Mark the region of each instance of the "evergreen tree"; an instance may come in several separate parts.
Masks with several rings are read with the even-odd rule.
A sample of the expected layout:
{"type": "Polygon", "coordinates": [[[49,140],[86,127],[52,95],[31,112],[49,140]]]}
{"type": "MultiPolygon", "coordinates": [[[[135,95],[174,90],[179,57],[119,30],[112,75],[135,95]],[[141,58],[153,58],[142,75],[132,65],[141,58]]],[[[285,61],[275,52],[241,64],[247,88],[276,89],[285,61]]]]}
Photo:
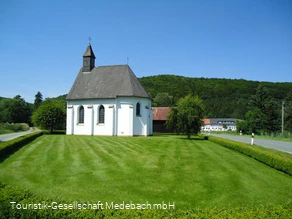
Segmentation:
{"type": "Polygon", "coordinates": [[[262,131],[266,132],[270,134],[279,131],[280,125],[280,110],[279,112],[280,107],[271,95],[270,91],[267,88],[260,85],[257,89],[255,94],[250,97],[250,109],[247,113],[246,115],[246,119],[249,125],[249,130],[258,133],[262,131]]]}
{"type": "Polygon", "coordinates": [[[37,109],[39,107],[43,100],[43,97],[40,91],[39,90],[35,96],[34,104],[34,108],[37,109]]]}

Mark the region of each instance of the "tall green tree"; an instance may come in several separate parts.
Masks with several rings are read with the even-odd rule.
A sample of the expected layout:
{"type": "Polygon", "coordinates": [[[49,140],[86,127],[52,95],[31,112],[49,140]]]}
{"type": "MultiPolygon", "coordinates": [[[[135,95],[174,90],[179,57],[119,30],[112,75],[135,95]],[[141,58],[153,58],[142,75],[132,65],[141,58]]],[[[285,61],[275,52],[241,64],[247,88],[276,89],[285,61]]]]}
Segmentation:
{"type": "Polygon", "coordinates": [[[265,87],[260,85],[256,90],[256,93],[250,97],[250,110],[247,112],[246,117],[247,123],[248,121],[250,131],[252,131],[258,133],[262,131],[270,133],[275,133],[273,132],[279,131],[280,125],[280,107],[279,105],[272,96],[270,90],[265,87]]]}
{"type": "Polygon", "coordinates": [[[246,120],[237,120],[236,123],[236,129],[239,134],[240,130],[242,133],[250,133],[248,124],[246,120]]]}
{"type": "Polygon", "coordinates": [[[177,107],[172,107],[167,117],[166,126],[167,130],[171,131],[172,132],[176,132],[178,135],[180,132],[177,125],[178,123],[178,112],[177,107]]]}
{"type": "Polygon", "coordinates": [[[66,108],[64,102],[64,101],[53,99],[45,99],[47,100],[43,101],[36,111],[33,113],[32,120],[35,125],[40,127],[41,128],[49,130],[52,132],[56,129],[65,129],[66,123],[66,108]]]}
{"type": "MultiPolygon", "coordinates": [[[[245,119],[245,115],[248,110],[248,99],[241,98],[240,97],[234,105],[234,112],[233,112],[231,117],[233,118],[242,119],[242,120],[245,119]]],[[[232,101],[231,99],[230,103],[232,101]]]]}
{"type": "Polygon", "coordinates": [[[12,102],[10,98],[8,99],[9,98],[4,98],[0,100],[0,122],[7,122],[11,123],[12,122],[10,118],[10,106],[12,102]]]}
{"type": "Polygon", "coordinates": [[[252,109],[253,108],[258,108],[263,112],[267,111],[266,110],[266,105],[267,101],[271,100],[271,98],[270,91],[265,87],[261,85],[259,85],[256,90],[255,94],[251,95],[250,100],[249,98],[249,103],[252,109]]]}
{"type": "Polygon", "coordinates": [[[162,107],[169,107],[173,106],[174,102],[173,100],[173,96],[169,95],[170,94],[163,92],[165,93],[158,93],[154,99],[153,102],[153,106],[162,107]]]}
{"type": "Polygon", "coordinates": [[[37,109],[39,107],[43,100],[43,97],[40,91],[39,90],[35,96],[34,105],[34,109],[37,109]]]}
{"type": "Polygon", "coordinates": [[[201,129],[202,124],[202,120],[204,116],[204,108],[205,108],[202,101],[198,96],[194,96],[190,94],[189,95],[185,97],[180,99],[177,104],[177,107],[172,109],[168,117],[167,123],[166,124],[168,128],[172,128],[175,127],[175,131],[177,132],[186,134],[189,139],[191,135],[195,135],[199,133],[201,129]]]}
{"type": "Polygon", "coordinates": [[[266,128],[268,124],[268,119],[266,115],[258,108],[253,108],[253,109],[248,111],[246,114],[246,121],[248,125],[248,132],[251,133],[253,132],[257,134],[260,134],[260,132],[268,130],[266,128]]]}
{"type": "Polygon", "coordinates": [[[8,117],[10,121],[8,122],[17,123],[29,123],[30,121],[31,111],[29,106],[20,95],[16,95],[11,101],[11,102],[9,105],[9,115],[8,117]]]}

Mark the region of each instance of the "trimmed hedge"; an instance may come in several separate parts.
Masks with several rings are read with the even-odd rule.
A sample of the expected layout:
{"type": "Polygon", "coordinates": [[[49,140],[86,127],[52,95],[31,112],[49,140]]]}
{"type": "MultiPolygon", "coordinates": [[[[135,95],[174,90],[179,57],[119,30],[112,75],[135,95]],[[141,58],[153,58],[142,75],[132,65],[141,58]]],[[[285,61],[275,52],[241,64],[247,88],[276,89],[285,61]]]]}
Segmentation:
{"type": "Polygon", "coordinates": [[[36,132],[22,136],[19,137],[15,139],[0,143],[0,162],[2,161],[15,152],[22,147],[35,139],[43,134],[43,132],[36,132]]]}
{"type": "Polygon", "coordinates": [[[292,212],[292,203],[288,203],[284,205],[269,205],[257,207],[239,207],[231,208],[233,207],[221,208],[200,208],[184,211],[176,209],[172,210],[155,210],[151,209],[145,210],[115,210],[111,209],[105,210],[101,210],[56,209],[49,208],[45,209],[17,209],[14,205],[13,209],[11,202],[17,202],[14,204],[32,204],[45,203],[50,206],[52,202],[56,202],[60,204],[71,203],[73,202],[58,200],[53,200],[46,198],[39,197],[28,191],[25,191],[13,186],[0,183],[0,218],[21,218],[25,219],[38,218],[219,218],[257,218],[261,219],[272,218],[291,218],[292,212]]]}
{"type": "Polygon", "coordinates": [[[292,176],[292,160],[280,156],[260,149],[260,147],[254,147],[248,144],[234,141],[217,137],[211,136],[209,136],[209,140],[213,142],[217,143],[223,146],[239,152],[251,157],[271,167],[281,171],[288,174],[292,176]]]}
{"type": "Polygon", "coordinates": [[[203,140],[208,140],[208,136],[201,134],[197,135],[203,140]]]}
{"type": "Polygon", "coordinates": [[[53,132],[51,132],[48,130],[43,130],[43,133],[46,134],[56,134],[65,135],[66,134],[66,130],[53,130],[53,132]]]}

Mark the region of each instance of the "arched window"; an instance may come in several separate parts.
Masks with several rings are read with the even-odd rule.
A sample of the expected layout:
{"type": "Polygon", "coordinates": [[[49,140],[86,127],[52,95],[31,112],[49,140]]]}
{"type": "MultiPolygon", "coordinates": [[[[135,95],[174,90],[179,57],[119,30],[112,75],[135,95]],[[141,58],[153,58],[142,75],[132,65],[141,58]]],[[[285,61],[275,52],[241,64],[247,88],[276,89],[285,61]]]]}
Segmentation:
{"type": "Polygon", "coordinates": [[[141,107],[139,101],[136,105],[136,116],[141,116],[141,107]]]}
{"type": "Polygon", "coordinates": [[[103,105],[102,105],[99,107],[98,114],[99,112],[98,117],[98,123],[104,123],[105,121],[105,109],[103,105]]]}
{"type": "Polygon", "coordinates": [[[79,107],[78,116],[78,123],[79,123],[83,124],[84,122],[84,107],[82,106],[79,107]]]}

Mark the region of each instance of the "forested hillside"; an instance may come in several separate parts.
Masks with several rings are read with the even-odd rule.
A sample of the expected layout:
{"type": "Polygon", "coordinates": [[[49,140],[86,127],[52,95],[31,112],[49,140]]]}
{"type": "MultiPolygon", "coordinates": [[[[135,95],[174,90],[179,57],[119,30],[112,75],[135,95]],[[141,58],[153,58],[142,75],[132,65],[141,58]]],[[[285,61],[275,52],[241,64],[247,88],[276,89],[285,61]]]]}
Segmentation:
{"type": "MultiPolygon", "coordinates": [[[[205,117],[214,118],[234,118],[247,120],[241,124],[240,129],[245,130],[248,132],[259,130],[257,132],[263,131],[269,133],[281,131],[281,117],[282,101],[285,101],[285,130],[292,131],[292,82],[279,83],[250,81],[244,80],[208,78],[191,78],[173,75],[158,75],[156,76],[143,77],[139,79],[144,88],[150,93],[153,98],[153,106],[175,106],[177,101],[181,98],[186,96],[191,93],[197,95],[202,99],[205,106],[205,117]]],[[[19,123],[23,122],[31,124],[31,116],[38,107],[43,102],[42,95],[39,91],[35,96],[34,104],[27,103],[19,94],[12,98],[4,98],[0,97],[0,122],[19,123]]],[[[66,94],[53,98],[48,98],[52,101],[62,101],[65,107],[66,94]]]]}
{"type": "Polygon", "coordinates": [[[282,102],[292,90],[292,82],[282,83],[262,82],[239,79],[228,79],[206,78],[191,78],[173,75],[158,75],[156,76],[143,77],[139,79],[146,90],[155,98],[158,93],[167,93],[171,96],[173,96],[173,105],[180,98],[185,96],[190,93],[196,94],[203,100],[206,107],[206,117],[231,117],[241,119],[245,119],[245,115],[248,110],[250,97],[256,93],[256,89],[261,85],[269,90],[270,93],[279,106],[278,105],[280,111],[282,102]]]}

